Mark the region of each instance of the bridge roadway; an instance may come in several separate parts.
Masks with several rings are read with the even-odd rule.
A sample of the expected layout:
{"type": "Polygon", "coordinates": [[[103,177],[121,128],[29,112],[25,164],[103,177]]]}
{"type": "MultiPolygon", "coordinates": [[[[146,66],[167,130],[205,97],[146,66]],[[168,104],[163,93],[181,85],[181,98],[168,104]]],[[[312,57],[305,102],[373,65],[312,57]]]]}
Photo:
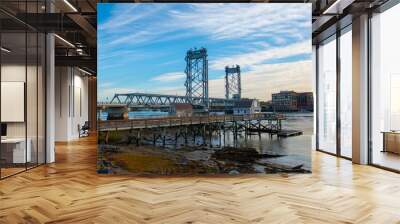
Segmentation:
{"type": "Polygon", "coordinates": [[[164,117],[156,118],[140,119],[118,120],[113,120],[99,121],[98,124],[99,131],[107,131],[124,130],[141,129],[154,128],[173,127],[205,124],[223,123],[232,122],[253,121],[257,121],[259,122],[264,120],[271,121],[275,121],[280,123],[280,121],[286,118],[281,114],[269,114],[259,113],[261,114],[241,115],[227,115],[205,116],[178,117],[164,117]]]}
{"type": "Polygon", "coordinates": [[[207,100],[209,105],[213,104],[217,104],[225,106],[233,106],[235,100],[231,99],[217,98],[207,98],[207,99],[199,97],[192,97],[172,95],[155,94],[147,93],[128,93],[126,94],[115,94],[109,104],[124,104],[130,107],[130,106],[145,105],[145,106],[156,105],[160,106],[169,105],[175,103],[190,103],[196,105],[200,105],[204,104],[204,101],[207,100]]]}

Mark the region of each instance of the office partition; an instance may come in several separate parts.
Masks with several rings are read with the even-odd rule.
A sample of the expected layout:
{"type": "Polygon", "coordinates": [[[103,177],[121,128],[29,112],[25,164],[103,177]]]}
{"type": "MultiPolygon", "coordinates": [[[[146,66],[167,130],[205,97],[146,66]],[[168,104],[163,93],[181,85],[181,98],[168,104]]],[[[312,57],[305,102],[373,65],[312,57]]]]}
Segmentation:
{"type": "Polygon", "coordinates": [[[5,178],[45,163],[45,82],[45,45],[46,41],[44,33],[15,18],[12,14],[7,13],[7,9],[14,9],[21,16],[27,15],[27,13],[41,13],[46,10],[42,7],[45,1],[2,1],[0,5],[2,9],[0,16],[7,19],[13,23],[12,29],[5,23],[0,23],[0,45],[1,49],[0,64],[0,86],[1,98],[0,110],[1,112],[0,119],[2,127],[0,150],[0,179],[5,178]]]}

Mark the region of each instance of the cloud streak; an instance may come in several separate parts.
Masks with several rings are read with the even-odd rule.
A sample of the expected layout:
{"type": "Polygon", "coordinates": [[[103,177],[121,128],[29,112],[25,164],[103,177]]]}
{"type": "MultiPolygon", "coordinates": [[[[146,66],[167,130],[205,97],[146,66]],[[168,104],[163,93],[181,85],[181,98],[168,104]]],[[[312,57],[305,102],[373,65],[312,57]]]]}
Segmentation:
{"type": "Polygon", "coordinates": [[[309,16],[305,15],[304,11],[309,9],[310,4],[274,4],[267,7],[262,7],[258,4],[192,4],[190,10],[180,11],[171,11],[170,15],[174,18],[177,24],[184,28],[193,29],[198,32],[208,34],[212,38],[217,40],[238,38],[271,37],[272,33],[280,32],[288,36],[292,36],[298,33],[293,31],[307,26],[311,26],[311,21],[309,21],[309,16]]]}
{"type": "Polygon", "coordinates": [[[164,82],[168,82],[180,80],[184,79],[186,76],[186,74],[182,72],[172,72],[168,73],[165,73],[154,77],[150,80],[164,82]]]}
{"type": "MultiPolygon", "coordinates": [[[[248,72],[244,72],[242,76],[242,97],[257,98],[263,100],[271,100],[271,94],[283,90],[306,91],[312,91],[312,81],[311,60],[304,60],[295,62],[269,65],[260,65],[253,70],[248,72]]],[[[224,97],[224,85],[225,83],[223,78],[219,79],[209,80],[209,85],[210,97],[224,97]]]]}
{"type": "Polygon", "coordinates": [[[307,53],[311,53],[311,42],[309,40],[298,43],[292,44],[288,46],[279,48],[277,47],[271,49],[269,48],[255,51],[247,53],[235,55],[228,57],[223,57],[210,62],[210,68],[217,70],[223,68],[227,65],[239,64],[242,68],[254,66],[261,64],[267,60],[284,58],[288,57],[302,54],[307,53]]]}
{"type": "Polygon", "coordinates": [[[302,34],[301,30],[307,28],[311,27],[310,15],[304,14],[304,12],[310,9],[310,4],[269,4],[268,7],[263,7],[259,4],[184,4],[186,7],[179,8],[172,10],[160,17],[157,13],[162,10],[164,5],[160,4],[124,4],[122,10],[120,6],[114,11],[123,10],[117,15],[112,14],[108,20],[98,25],[99,29],[111,35],[108,42],[108,46],[114,46],[120,44],[129,44],[133,45],[162,40],[166,38],[179,39],[188,36],[208,36],[212,39],[217,40],[236,39],[241,38],[253,40],[259,38],[270,38],[282,44],[282,39],[275,37],[275,34],[285,35],[288,38],[301,39],[305,39],[309,38],[309,34],[302,34]],[[149,18],[153,22],[151,26],[145,26],[141,24],[142,20],[149,18]],[[181,32],[177,36],[176,32],[181,32]]]}
{"type": "Polygon", "coordinates": [[[151,16],[156,13],[164,7],[161,5],[153,5],[155,6],[148,9],[149,10],[144,11],[139,8],[139,4],[117,4],[111,13],[111,19],[99,25],[99,31],[118,31],[118,28],[125,27],[123,26],[128,26],[133,23],[147,17],[151,16]]]}

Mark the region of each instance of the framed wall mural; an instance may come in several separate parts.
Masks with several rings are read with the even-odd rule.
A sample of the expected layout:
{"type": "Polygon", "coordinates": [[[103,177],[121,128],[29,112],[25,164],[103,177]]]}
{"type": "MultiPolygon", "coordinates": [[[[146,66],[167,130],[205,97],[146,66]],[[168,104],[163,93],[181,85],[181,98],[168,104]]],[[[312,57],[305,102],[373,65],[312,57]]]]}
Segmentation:
{"type": "Polygon", "coordinates": [[[313,133],[313,107],[311,45],[311,4],[260,4],[256,3],[204,4],[188,4],[184,3],[168,4],[107,3],[98,5],[98,173],[137,175],[224,175],[287,173],[309,173],[311,169],[311,137],[313,133]]]}

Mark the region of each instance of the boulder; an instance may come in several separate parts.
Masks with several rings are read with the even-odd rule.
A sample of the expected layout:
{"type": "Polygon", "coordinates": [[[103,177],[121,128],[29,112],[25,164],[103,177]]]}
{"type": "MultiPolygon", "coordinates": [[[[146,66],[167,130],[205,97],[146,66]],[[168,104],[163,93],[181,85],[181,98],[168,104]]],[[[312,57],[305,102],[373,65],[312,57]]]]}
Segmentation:
{"type": "Polygon", "coordinates": [[[220,150],[216,150],[212,156],[216,159],[219,160],[225,160],[234,161],[242,163],[253,163],[256,159],[260,158],[260,154],[253,148],[240,148],[228,147],[224,147],[224,148],[220,150]]]}
{"type": "Polygon", "coordinates": [[[228,174],[231,175],[238,175],[241,173],[239,171],[235,170],[231,170],[231,172],[230,170],[228,174]]]}

